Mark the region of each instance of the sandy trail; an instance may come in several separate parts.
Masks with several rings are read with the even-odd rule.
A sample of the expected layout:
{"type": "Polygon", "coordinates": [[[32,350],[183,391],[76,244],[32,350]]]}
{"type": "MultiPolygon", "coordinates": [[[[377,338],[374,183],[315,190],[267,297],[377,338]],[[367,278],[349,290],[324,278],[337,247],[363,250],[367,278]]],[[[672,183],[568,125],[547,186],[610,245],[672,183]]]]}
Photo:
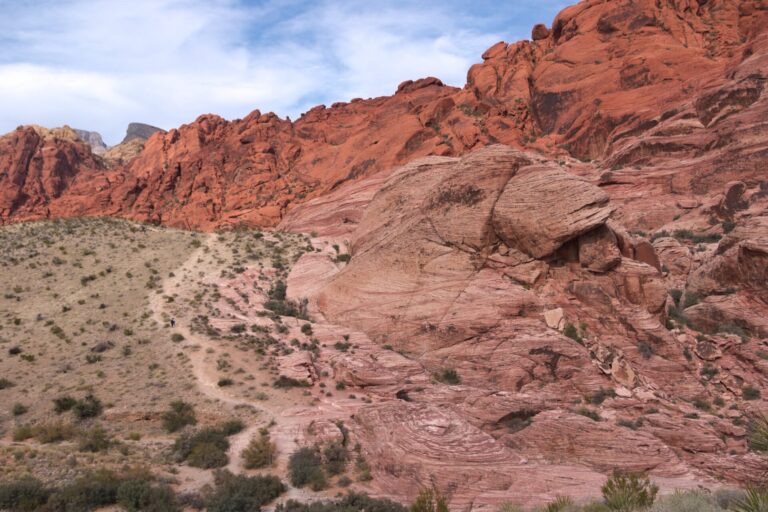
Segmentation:
{"type": "MultiPolygon", "coordinates": [[[[221,346],[203,334],[192,331],[185,319],[178,318],[172,332],[182,334],[186,340],[182,346],[186,350],[198,388],[206,397],[226,405],[228,411],[238,407],[248,407],[258,411],[262,421],[254,425],[250,425],[240,433],[230,437],[229,462],[226,468],[233,473],[260,473],[245,470],[241,454],[252,438],[258,434],[258,430],[272,420],[276,424],[271,428],[272,438],[279,448],[275,466],[264,471],[283,475],[287,473],[288,458],[298,446],[297,442],[303,424],[302,413],[306,406],[293,407],[278,403],[274,400],[254,401],[234,396],[226,388],[218,386],[218,377],[213,370],[210,356],[221,350],[221,346]]],[[[163,296],[174,293],[180,296],[194,294],[198,279],[190,279],[189,276],[197,276],[201,266],[199,262],[209,252],[214,250],[217,242],[215,234],[208,233],[203,244],[192,253],[183,264],[162,282],[161,292],[149,295],[149,306],[155,321],[161,326],[170,327],[168,323],[173,314],[163,296]]],[[[184,490],[192,490],[212,481],[211,472],[183,466],[178,476],[187,481],[181,485],[184,490]]],[[[295,488],[286,483],[289,489],[278,501],[290,499],[311,501],[324,497],[299,488],[295,488]]],[[[253,320],[246,315],[238,315],[240,320],[253,320]]]]}

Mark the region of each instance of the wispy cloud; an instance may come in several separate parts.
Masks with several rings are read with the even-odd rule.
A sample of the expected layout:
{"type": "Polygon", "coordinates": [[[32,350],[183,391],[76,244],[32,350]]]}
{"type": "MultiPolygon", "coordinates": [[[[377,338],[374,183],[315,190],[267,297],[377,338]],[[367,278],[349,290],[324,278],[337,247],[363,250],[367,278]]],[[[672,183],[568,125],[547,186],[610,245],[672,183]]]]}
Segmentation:
{"type": "Polygon", "coordinates": [[[69,125],[101,131],[109,143],[119,142],[128,121],[142,121],[167,128],[191,121],[201,113],[214,112],[229,118],[242,117],[255,108],[294,117],[315,104],[388,94],[404,79],[433,75],[459,87],[464,83],[467,69],[491,43],[528,37],[532,22],[547,21],[567,2],[559,0],[521,0],[501,6],[489,0],[412,2],[404,0],[373,2],[362,0],[271,0],[265,1],[223,0],[44,0],[34,1],[0,0],[0,132],[6,132],[20,124],[69,125]]]}

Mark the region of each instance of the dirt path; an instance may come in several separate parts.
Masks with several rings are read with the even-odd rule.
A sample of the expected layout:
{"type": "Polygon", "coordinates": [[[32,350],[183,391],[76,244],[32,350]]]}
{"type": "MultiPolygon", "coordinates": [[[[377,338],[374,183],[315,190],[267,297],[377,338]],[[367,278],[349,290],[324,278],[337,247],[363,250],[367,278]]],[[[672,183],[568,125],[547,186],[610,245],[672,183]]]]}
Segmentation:
{"type": "MultiPolygon", "coordinates": [[[[172,330],[185,338],[184,344],[198,388],[203,395],[226,406],[229,411],[241,405],[259,411],[260,422],[254,425],[248,425],[246,429],[230,438],[229,461],[227,469],[236,474],[245,472],[241,453],[261,427],[272,421],[276,422],[272,428],[273,438],[278,447],[278,456],[275,466],[267,471],[285,475],[287,471],[288,457],[297,447],[297,440],[302,421],[300,411],[292,411],[297,414],[286,414],[290,408],[278,403],[274,400],[254,401],[234,396],[227,388],[218,386],[218,378],[211,362],[212,356],[221,350],[221,346],[203,334],[191,331],[187,318],[176,318],[177,322],[172,330]]],[[[173,314],[164,298],[165,295],[176,294],[183,296],[194,294],[198,279],[190,279],[189,276],[197,276],[201,269],[201,262],[208,253],[215,250],[217,242],[215,234],[207,234],[204,243],[193,252],[185,262],[162,282],[162,293],[153,293],[148,300],[155,321],[161,326],[169,327],[168,323],[173,314]]],[[[212,481],[211,472],[183,466],[178,475],[188,481],[181,486],[187,490],[197,488],[212,481]]],[[[323,497],[302,489],[289,486],[288,491],[281,497],[281,501],[289,499],[311,501],[323,497]]],[[[241,316],[240,320],[250,320],[247,316],[241,316]]]]}

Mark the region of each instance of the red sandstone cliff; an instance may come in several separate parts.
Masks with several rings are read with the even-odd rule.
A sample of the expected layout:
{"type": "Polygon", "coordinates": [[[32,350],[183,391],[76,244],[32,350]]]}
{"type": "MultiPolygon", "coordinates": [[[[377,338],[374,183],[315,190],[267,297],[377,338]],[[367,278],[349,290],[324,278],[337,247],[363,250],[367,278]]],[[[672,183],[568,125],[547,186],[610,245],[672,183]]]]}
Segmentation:
{"type": "MultiPolygon", "coordinates": [[[[733,137],[733,130],[758,133],[761,127],[730,126],[709,130],[706,141],[697,133],[721,122],[729,115],[758,100],[765,85],[765,28],[768,23],[768,4],[763,0],[586,0],[559,13],[550,27],[535,26],[531,41],[496,44],[483,54],[483,63],[471,67],[464,89],[449,88],[433,77],[402,84],[393,96],[316,107],[294,122],[257,111],[231,123],[215,115],[203,115],[191,124],[152,137],[139,157],[110,171],[79,142],[54,137],[42,143],[25,128],[0,138],[1,186],[0,220],[4,221],[76,215],[113,215],[202,229],[238,224],[275,225],[293,205],[333,190],[345,181],[359,179],[427,155],[457,156],[497,141],[518,148],[528,146],[554,156],[569,154],[594,161],[607,170],[699,155],[712,149],[744,144],[743,137],[733,137]],[[665,130],[658,128],[663,123],[675,125],[665,130]]],[[[719,173],[723,165],[710,161],[709,177],[719,173]]],[[[698,186],[710,187],[709,178],[693,182],[698,186]]]]}

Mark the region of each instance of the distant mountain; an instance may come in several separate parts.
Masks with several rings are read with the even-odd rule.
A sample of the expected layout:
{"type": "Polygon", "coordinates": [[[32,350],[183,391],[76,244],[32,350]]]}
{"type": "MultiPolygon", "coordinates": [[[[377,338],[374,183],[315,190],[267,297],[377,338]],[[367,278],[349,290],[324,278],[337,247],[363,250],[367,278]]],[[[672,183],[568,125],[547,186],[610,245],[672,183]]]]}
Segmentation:
{"type": "Polygon", "coordinates": [[[154,126],[142,123],[130,123],[127,129],[125,138],[122,140],[121,145],[135,139],[141,139],[146,140],[152,135],[157,132],[164,132],[166,131],[154,126]]]}
{"type": "Polygon", "coordinates": [[[93,153],[101,156],[106,152],[107,146],[104,142],[100,133],[93,131],[78,129],[74,129],[75,132],[80,139],[90,145],[93,153]]]}

